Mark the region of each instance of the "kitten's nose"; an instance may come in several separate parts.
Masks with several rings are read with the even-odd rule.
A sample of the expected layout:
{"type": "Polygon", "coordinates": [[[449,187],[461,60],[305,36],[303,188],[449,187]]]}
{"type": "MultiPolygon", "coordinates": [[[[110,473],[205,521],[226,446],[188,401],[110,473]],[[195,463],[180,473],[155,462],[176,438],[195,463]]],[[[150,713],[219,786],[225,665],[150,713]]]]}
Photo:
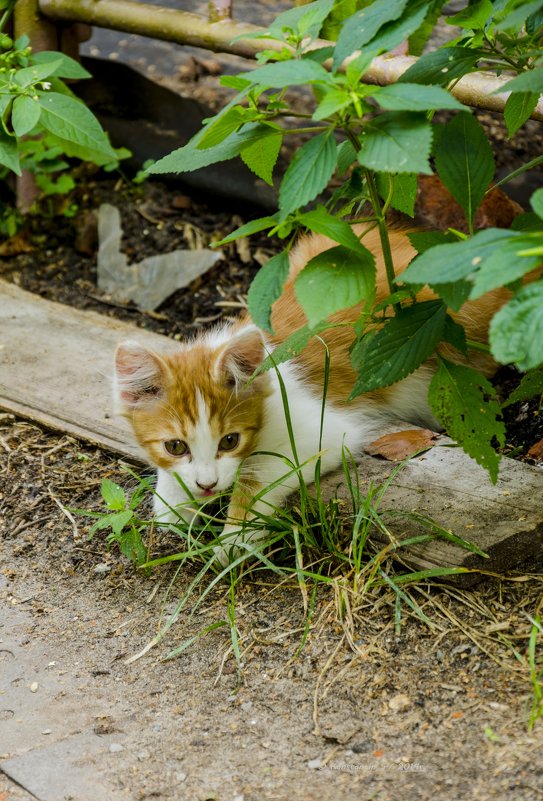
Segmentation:
{"type": "Polygon", "coordinates": [[[215,488],[218,482],[217,480],[210,484],[203,484],[197,481],[196,482],[197,486],[204,491],[210,491],[215,488]]]}

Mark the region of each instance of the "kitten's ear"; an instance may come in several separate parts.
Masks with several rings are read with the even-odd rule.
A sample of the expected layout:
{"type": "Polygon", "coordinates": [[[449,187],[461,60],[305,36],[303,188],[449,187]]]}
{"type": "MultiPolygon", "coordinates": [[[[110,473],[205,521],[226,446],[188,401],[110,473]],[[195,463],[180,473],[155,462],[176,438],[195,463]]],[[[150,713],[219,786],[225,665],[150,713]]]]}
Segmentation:
{"type": "Polygon", "coordinates": [[[115,354],[115,399],[117,408],[121,411],[155,400],[163,394],[164,367],[160,357],[135,341],[126,341],[119,345],[115,354]]]}
{"type": "Polygon", "coordinates": [[[235,387],[247,382],[256,370],[262,363],[266,355],[264,339],[261,330],[252,324],[233,332],[232,337],[228,343],[220,352],[216,365],[217,377],[225,377],[228,383],[235,387]]]}

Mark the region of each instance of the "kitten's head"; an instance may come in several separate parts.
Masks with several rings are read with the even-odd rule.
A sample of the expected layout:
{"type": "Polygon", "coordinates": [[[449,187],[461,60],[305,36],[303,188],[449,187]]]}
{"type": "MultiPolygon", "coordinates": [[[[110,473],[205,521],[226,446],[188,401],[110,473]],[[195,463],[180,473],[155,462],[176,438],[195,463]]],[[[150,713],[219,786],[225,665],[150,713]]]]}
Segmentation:
{"type": "Polygon", "coordinates": [[[261,426],[264,400],[269,380],[266,374],[247,384],[247,380],[262,362],[265,352],[261,333],[254,325],[224,328],[209,336],[181,346],[178,352],[167,354],[158,354],[135,342],[125,342],[118,347],[115,357],[115,392],[117,409],[131,422],[136,439],[153,465],[178,474],[195,498],[230,489],[242,460],[255,450],[258,432],[261,426]]]}

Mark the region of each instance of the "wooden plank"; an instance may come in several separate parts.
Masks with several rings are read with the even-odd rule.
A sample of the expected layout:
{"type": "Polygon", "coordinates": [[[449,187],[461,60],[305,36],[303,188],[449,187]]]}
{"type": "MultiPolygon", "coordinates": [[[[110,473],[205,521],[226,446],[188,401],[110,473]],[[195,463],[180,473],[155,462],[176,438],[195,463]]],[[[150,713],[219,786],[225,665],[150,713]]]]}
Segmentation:
{"type": "MultiPolygon", "coordinates": [[[[512,569],[529,560],[535,560],[540,570],[543,566],[543,470],[509,458],[502,459],[498,481],[493,486],[486,472],[447,437],[440,436],[435,447],[405,464],[388,489],[379,508],[382,512],[391,511],[382,518],[399,540],[429,532],[427,528],[402,514],[416,512],[433,520],[445,529],[469,541],[488,554],[488,560],[443,539],[437,539],[399,552],[408,564],[416,569],[463,566],[470,569],[501,573],[512,569]]],[[[359,460],[360,489],[365,493],[371,483],[383,485],[395,467],[393,463],[366,455],[359,460]]],[[[324,478],[323,490],[328,498],[335,493],[345,503],[349,503],[350,496],[345,485],[343,471],[324,478]]],[[[480,573],[464,575],[458,583],[468,586],[480,580],[480,573]]],[[[406,424],[391,423],[384,427],[382,433],[405,430],[406,424]]],[[[384,543],[389,542],[386,536],[376,536],[384,543]]]]}
{"type": "Polygon", "coordinates": [[[134,338],[155,348],[175,347],[171,340],[94,312],[82,311],[43,299],[0,280],[0,406],[6,410],[22,415],[57,430],[66,432],[131,458],[138,458],[138,449],[132,443],[128,426],[121,418],[113,416],[111,397],[111,380],[115,347],[123,339],[134,338]]]}

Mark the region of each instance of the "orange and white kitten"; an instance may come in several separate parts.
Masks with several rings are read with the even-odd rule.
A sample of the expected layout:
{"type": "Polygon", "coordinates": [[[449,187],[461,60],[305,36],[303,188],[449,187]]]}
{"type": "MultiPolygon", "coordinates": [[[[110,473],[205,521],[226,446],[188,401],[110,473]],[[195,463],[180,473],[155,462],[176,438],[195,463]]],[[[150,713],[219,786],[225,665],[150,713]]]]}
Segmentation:
{"type": "MultiPolygon", "coordinates": [[[[268,353],[306,322],[304,314],[296,300],[293,287],[295,277],[311,257],[337,244],[320,235],[302,238],[292,252],[290,274],[281,297],[274,304],[272,316],[273,337],[260,330],[248,317],[226,324],[179,346],[177,352],[155,353],[134,341],[120,344],[115,356],[115,391],[118,409],[131,423],[135,437],[150,463],[159,469],[153,506],[159,519],[175,523],[179,516],[191,521],[198,512],[175,476],[179,476],[196,500],[233,489],[218,558],[225,565],[232,550],[263,536],[261,531],[251,530],[249,521],[258,511],[269,514],[299,485],[295,473],[283,478],[291,470],[281,455],[294,463],[277,373],[273,369],[246,383],[268,353]]],[[[330,350],[329,384],[320,449],[323,473],[340,466],[343,446],[356,455],[373,437],[383,419],[394,418],[440,430],[428,404],[427,394],[434,367],[431,361],[395,385],[371,392],[346,403],[356,377],[350,364],[349,349],[354,335],[351,326],[327,329],[321,336],[330,350]]],[[[319,444],[324,363],[323,344],[314,338],[302,353],[278,367],[287,392],[289,410],[301,472],[309,484],[313,479],[319,444]]],[[[511,296],[506,290],[497,290],[466,304],[455,317],[464,325],[468,339],[486,343],[488,323],[494,312],[511,296]]],[[[364,235],[363,243],[375,254],[377,265],[377,301],[389,294],[378,233],[375,229],[364,235]]],[[[390,231],[395,268],[403,270],[416,254],[404,232],[390,231]]],[[[487,355],[475,352],[470,362],[488,375],[496,367],[487,355]]],[[[359,315],[359,306],[333,315],[332,320],[355,321],[359,315]]],[[[422,301],[436,296],[426,288],[418,295],[422,301]]],[[[444,354],[458,362],[458,354],[443,345],[444,354]]]]}

